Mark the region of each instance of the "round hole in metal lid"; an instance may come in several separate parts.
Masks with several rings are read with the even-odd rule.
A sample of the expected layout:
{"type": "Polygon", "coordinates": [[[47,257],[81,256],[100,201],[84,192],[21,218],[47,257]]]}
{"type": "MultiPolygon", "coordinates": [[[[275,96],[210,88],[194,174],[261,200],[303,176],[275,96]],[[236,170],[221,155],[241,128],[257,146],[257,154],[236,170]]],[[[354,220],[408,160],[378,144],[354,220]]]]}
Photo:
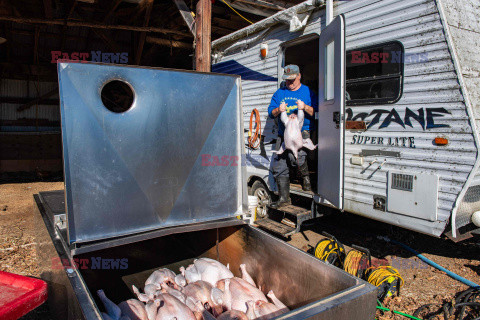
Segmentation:
{"type": "Polygon", "coordinates": [[[133,89],[130,84],[122,80],[111,80],[104,85],[101,91],[101,99],[105,107],[109,110],[116,113],[121,113],[125,112],[131,108],[133,104],[134,98],[134,93],[133,89]]]}

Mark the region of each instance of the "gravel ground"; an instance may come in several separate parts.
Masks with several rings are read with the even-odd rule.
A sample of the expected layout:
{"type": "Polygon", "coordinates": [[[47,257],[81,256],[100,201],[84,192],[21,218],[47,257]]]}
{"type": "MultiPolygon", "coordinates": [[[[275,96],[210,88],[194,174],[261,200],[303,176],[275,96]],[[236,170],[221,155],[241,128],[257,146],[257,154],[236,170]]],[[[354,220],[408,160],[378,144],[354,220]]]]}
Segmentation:
{"type": "MultiPolygon", "coordinates": [[[[305,251],[314,246],[322,237],[321,232],[325,231],[333,235],[347,247],[356,244],[370,249],[374,258],[385,259],[396,267],[405,280],[400,296],[385,301],[384,305],[390,308],[411,314],[421,305],[429,303],[443,303],[450,300],[460,291],[467,289],[466,286],[452,279],[445,274],[425,264],[401,248],[377,239],[376,235],[387,236],[408,245],[444,267],[476,283],[480,283],[480,247],[478,238],[457,244],[447,239],[438,239],[346,213],[334,212],[329,215],[304,228],[303,232],[293,235],[289,243],[305,251]]],[[[34,182],[8,183],[0,184],[0,270],[39,278],[35,249],[34,228],[31,220],[33,201],[33,194],[43,191],[63,189],[63,182],[34,182]]],[[[43,306],[28,315],[23,319],[50,319],[47,307],[43,306]]],[[[383,314],[377,312],[377,319],[407,319],[388,312],[383,314]]]]}

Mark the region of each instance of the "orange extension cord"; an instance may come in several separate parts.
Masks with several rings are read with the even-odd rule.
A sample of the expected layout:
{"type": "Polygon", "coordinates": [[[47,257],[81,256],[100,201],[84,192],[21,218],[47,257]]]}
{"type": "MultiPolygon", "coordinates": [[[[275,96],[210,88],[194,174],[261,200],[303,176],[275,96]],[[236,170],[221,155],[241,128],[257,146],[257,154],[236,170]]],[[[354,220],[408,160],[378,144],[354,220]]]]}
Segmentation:
{"type": "Polygon", "coordinates": [[[250,118],[249,126],[248,139],[248,146],[253,149],[258,149],[260,145],[261,139],[261,121],[259,112],[257,109],[253,109],[250,118]],[[253,118],[255,115],[255,131],[253,134],[253,118]]]}

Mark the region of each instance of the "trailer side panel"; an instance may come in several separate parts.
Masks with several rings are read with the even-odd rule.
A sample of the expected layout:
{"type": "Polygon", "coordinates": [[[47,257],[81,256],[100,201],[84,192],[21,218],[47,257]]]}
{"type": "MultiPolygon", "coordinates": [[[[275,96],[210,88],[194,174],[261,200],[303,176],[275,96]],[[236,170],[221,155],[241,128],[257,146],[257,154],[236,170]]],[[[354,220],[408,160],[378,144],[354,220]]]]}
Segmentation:
{"type": "MultiPolygon", "coordinates": [[[[469,117],[436,2],[432,0],[385,0],[380,1],[358,0],[337,2],[333,15],[344,14],[346,19],[346,49],[362,51],[366,47],[398,40],[403,45],[403,91],[399,100],[390,104],[346,105],[347,120],[365,120],[368,126],[368,131],[346,130],[345,139],[345,183],[344,196],[345,210],[382,221],[425,233],[439,236],[444,230],[450,218],[454,205],[477,159],[477,150],[469,117]],[[388,196],[392,197],[391,186],[388,182],[394,172],[421,179],[431,179],[437,181],[436,192],[429,192],[426,200],[420,182],[411,201],[414,209],[408,214],[392,211],[388,205],[388,196]],[[425,214],[419,209],[414,210],[417,203],[415,196],[422,201],[428,201],[426,208],[435,203],[436,210],[425,214]],[[437,137],[447,138],[449,142],[446,146],[434,145],[437,137]],[[352,164],[352,157],[363,157],[363,165],[352,164]],[[386,199],[384,206],[373,208],[377,199],[386,199]]],[[[229,45],[214,48],[218,58],[214,67],[215,71],[242,75],[243,101],[245,127],[248,128],[251,110],[255,108],[259,110],[263,121],[264,143],[260,150],[247,150],[247,171],[254,174],[267,176],[276,136],[275,122],[267,117],[267,108],[271,97],[280,83],[279,77],[283,63],[283,46],[285,42],[312,34],[318,34],[325,25],[324,10],[314,12],[303,32],[289,33],[287,25],[279,25],[258,33],[249,35],[229,45]],[[259,56],[261,42],[269,45],[269,56],[263,61],[259,56]]],[[[269,180],[272,190],[274,184],[269,180]]]]}

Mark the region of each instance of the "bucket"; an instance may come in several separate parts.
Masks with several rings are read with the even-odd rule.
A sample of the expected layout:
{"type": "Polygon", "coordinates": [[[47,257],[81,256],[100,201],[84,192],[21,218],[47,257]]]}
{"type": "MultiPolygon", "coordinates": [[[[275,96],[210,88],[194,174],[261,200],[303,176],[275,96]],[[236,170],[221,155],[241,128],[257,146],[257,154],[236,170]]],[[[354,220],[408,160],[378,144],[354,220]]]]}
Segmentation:
{"type": "Polygon", "coordinates": [[[258,203],[258,198],[255,196],[248,196],[248,211],[250,215],[250,223],[253,223],[256,219],[256,211],[258,203]]]}

